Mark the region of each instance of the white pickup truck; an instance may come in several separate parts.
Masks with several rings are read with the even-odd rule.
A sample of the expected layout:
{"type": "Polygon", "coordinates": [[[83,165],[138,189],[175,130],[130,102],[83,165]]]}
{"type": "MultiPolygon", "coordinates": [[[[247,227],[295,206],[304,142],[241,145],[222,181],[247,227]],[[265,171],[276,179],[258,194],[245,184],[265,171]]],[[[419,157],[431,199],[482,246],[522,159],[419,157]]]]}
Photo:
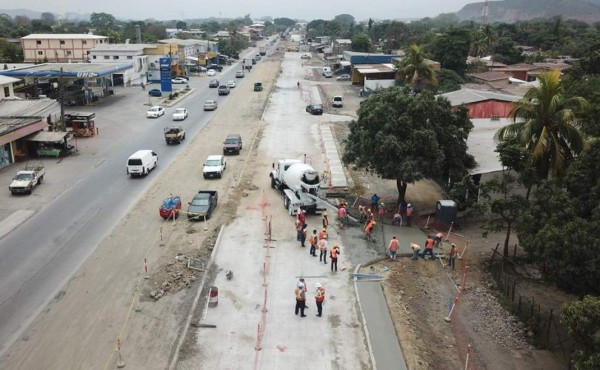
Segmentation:
{"type": "Polygon", "coordinates": [[[16,175],[13,180],[9,186],[9,189],[13,195],[23,193],[31,194],[35,186],[41,184],[43,180],[45,173],[45,168],[41,162],[39,165],[31,165],[27,164],[22,170],[18,171],[16,175]]]}

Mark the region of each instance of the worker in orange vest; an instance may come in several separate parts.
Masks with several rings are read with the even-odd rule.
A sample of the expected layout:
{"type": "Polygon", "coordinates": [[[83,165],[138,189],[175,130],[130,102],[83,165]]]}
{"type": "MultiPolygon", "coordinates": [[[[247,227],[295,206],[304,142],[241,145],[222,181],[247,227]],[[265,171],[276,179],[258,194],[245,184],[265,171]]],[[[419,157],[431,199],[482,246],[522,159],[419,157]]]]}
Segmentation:
{"type": "Polygon", "coordinates": [[[327,233],[326,229],[323,228],[319,233],[319,240],[323,239],[327,239],[327,233]]]}
{"type": "Polygon", "coordinates": [[[323,229],[326,229],[328,226],[329,222],[328,218],[328,214],[327,211],[324,211],[322,217],[322,221],[323,229]]]}
{"type": "Polygon", "coordinates": [[[414,210],[413,205],[409,203],[407,204],[406,213],[406,223],[408,227],[411,227],[412,225],[412,221],[414,210]]]}
{"type": "Polygon", "coordinates": [[[394,260],[396,259],[396,255],[399,245],[399,243],[395,235],[393,237],[388,247],[390,255],[390,259],[394,260]]]}
{"type": "Polygon", "coordinates": [[[295,291],[296,304],[295,309],[295,315],[299,315],[298,314],[299,311],[301,315],[301,317],[305,317],[304,311],[305,307],[306,296],[304,288],[304,283],[299,283],[295,291]]]}
{"type": "Polygon", "coordinates": [[[318,312],[316,316],[321,317],[322,315],[322,306],[325,299],[325,290],[320,283],[317,282],[315,285],[316,285],[316,291],[315,298],[318,312]]]}
{"type": "Polygon", "coordinates": [[[313,230],[313,234],[311,235],[309,240],[310,244],[310,255],[314,256],[314,257],[318,256],[316,254],[317,243],[318,245],[317,229],[313,230]]]}
{"type": "Polygon", "coordinates": [[[326,260],[327,246],[327,240],[325,239],[320,239],[319,244],[320,253],[319,260],[320,262],[321,260],[325,263],[323,264],[327,264],[326,260]]]}
{"type": "Polygon", "coordinates": [[[374,221],[370,221],[365,228],[366,236],[367,241],[372,241],[372,233],[374,226],[377,223],[374,221]]]}
{"type": "Polygon", "coordinates": [[[435,243],[435,247],[441,247],[442,240],[444,237],[444,233],[440,232],[438,232],[433,238],[435,243]]]}
{"type": "Polygon", "coordinates": [[[429,254],[432,260],[436,260],[434,259],[436,258],[433,252],[434,244],[433,236],[429,235],[425,243],[425,248],[422,254],[421,253],[421,258],[423,258],[424,259],[426,254],[429,254]]]}
{"type": "Polygon", "coordinates": [[[344,203],[342,203],[339,208],[338,211],[338,218],[341,223],[341,227],[343,228],[343,227],[348,225],[347,216],[348,218],[346,208],[344,203]]]}
{"type": "Polygon", "coordinates": [[[451,246],[450,252],[449,253],[449,257],[448,264],[454,271],[455,267],[455,261],[457,254],[457,248],[455,243],[452,243],[451,246]]]}
{"type": "Polygon", "coordinates": [[[331,271],[334,271],[334,265],[335,267],[335,271],[336,273],[338,269],[337,265],[338,257],[340,253],[340,249],[337,243],[333,245],[333,246],[330,253],[331,263],[331,271]]]}

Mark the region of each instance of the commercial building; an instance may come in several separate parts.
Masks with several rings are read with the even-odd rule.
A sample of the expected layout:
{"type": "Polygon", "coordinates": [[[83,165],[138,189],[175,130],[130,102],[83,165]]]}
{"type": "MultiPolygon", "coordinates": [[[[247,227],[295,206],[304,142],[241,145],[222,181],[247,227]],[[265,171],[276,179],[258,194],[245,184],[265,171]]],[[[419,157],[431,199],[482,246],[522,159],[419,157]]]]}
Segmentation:
{"type": "Polygon", "coordinates": [[[21,38],[21,43],[25,63],[56,62],[80,62],[89,61],[90,52],[95,46],[108,43],[108,37],[88,34],[31,34],[21,38]]]}

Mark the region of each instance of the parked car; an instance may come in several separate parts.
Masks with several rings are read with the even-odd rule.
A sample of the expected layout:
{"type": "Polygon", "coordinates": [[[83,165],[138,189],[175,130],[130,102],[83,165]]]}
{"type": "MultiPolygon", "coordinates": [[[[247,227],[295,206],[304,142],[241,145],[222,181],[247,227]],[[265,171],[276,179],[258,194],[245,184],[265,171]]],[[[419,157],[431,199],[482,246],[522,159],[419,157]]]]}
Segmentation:
{"type": "Polygon", "coordinates": [[[351,80],[351,76],[348,74],[343,74],[338,77],[337,78],[338,81],[349,81],[351,80]]]}
{"type": "Polygon", "coordinates": [[[231,80],[227,82],[227,87],[231,89],[231,88],[235,88],[236,86],[236,85],[235,81],[231,80]]]}
{"type": "Polygon", "coordinates": [[[238,154],[239,156],[241,149],[242,151],[242,140],[241,135],[237,134],[228,134],[223,144],[223,153],[224,155],[229,154],[238,154]]]}
{"type": "Polygon", "coordinates": [[[254,58],[256,61],[260,61],[261,59],[261,58],[260,54],[256,54],[254,58]]]}
{"type": "Polygon", "coordinates": [[[224,95],[228,95],[230,92],[230,90],[228,86],[226,85],[220,85],[218,88],[218,94],[219,96],[224,95]]]}
{"type": "Polygon", "coordinates": [[[162,201],[159,211],[160,216],[164,219],[174,218],[178,218],[179,212],[182,206],[181,198],[178,196],[170,196],[162,201]]]}
{"type": "Polygon", "coordinates": [[[188,114],[188,112],[186,108],[177,108],[173,113],[172,115],[172,119],[175,121],[180,120],[184,120],[187,118],[188,114]]]}
{"type": "Polygon", "coordinates": [[[237,71],[235,75],[236,78],[244,78],[245,74],[243,71],[237,71]]]}
{"type": "Polygon", "coordinates": [[[162,95],[162,93],[160,89],[150,89],[148,93],[150,96],[157,97],[161,97],[162,95]]]}
{"type": "Polygon", "coordinates": [[[217,101],[213,100],[206,100],[203,106],[204,111],[212,111],[216,110],[218,106],[217,101]]]}
{"type": "Polygon", "coordinates": [[[327,78],[331,78],[333,77],[333,73],[330,71],[324,71],[323,74],[324,77],[327,78]]]}
{"type": "Polygon", "coordinates": [[[171,80],[172,84],[187,84],[188,82],[188,80],[182,77],[177,77],[171,80]]]}
{"type": "Polygon", "coordinates": [[[165,114],[165,110],[163,107],[159,106],[152,106],[147,112],[147,118],[157,118],[165,114]]]}
{"type": "Polygon", "coordinates": [[[221,178],[226,167],[226,161],[224,155],[209,155],[203,166],[203,177],[206,179],[210,177],[216,177],[221,178]]]}
{"type": "Polygon", "coordinates": [[[340,108],[343,107],[343,98],[340,96],[334,96],[332,99],[332,107],[336,108],[340,108]]]}
{"type": "Polygon", "coordinates": [[[202,72],[206,72],[206,68],[201,66],[193,66],[189,67],[189,72],[196,73],[202,72]]]}
{"type": "Polygon", "coordinates": [[[139,150],[128,158],[127,165],[127,174],[131,176],[145,176],[157,166],[158,154],[152,150],[139,150]]]}
{"type": "Polygon", "coordinates": [[[9,189],[13,195],[21,193],[31,194],[34,187],[42,183],[44,178],[45,172],[45,168],[42,162],[40,160],[39,164],[31,164],[27,163],[25,167],[21,170],[19,170],[9,186],[9,189]]]}
{"type": "Polygon", "coordinates": [[[323,114],[323,108],[322,104],[311,104],[307,106],[306,107],[306,112],[307,112],[314,115],[319,115],[323,114]]]}
{"type": "Polygon", "coordinates": [[[221,72],[223,70],[223,66],[218,64],[211,64],[207,66],[207,69],[212,69],[221,72]]]}
{"type": "Polygon", "coordinates": [[[209,88],[218,88],[220,84],[218,80],[214,79],[209,82],[209,88]]]}
{"type": "Polygon", "coordinates": [[[195,194],[188,206],[187,215],[189,220],[205,221],[209,219],[218,202],[218,195],[217,191],[200,191],[195,194]]]}
{"type": "Polygon", "coordinates": [[[212,69],[208,69],[206,75],[209,76],[215,76],[216,74],[216,70],[212,69]]]}
{"type": "Polygon", "coordinates": [[[302,59],[311,59],[311,54],[307,53],[306,53],[302,55],[301,58],[302,59]]]}

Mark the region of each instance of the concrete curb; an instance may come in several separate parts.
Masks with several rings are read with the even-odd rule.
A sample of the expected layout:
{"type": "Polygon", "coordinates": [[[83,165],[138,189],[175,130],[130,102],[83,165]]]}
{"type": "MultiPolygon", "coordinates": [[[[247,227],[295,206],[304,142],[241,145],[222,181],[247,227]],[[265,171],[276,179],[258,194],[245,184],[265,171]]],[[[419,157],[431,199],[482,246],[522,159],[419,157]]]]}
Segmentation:
{"type": "MultiPolygon", "coordinates": [[[[362,305],[358,291],[357,286],[358,278],[354,277],[353,279],[354,283],[354,287],[355,293],[357,300],[362,322],[363,324],[363,329],[365,334],[369,355],[371,362],[373,370],[377,370],[376,362],[372,348],[372,345],[370,340],[370,336],[366,320],[362,309],[362,305]]],[[[358,264],[355,269],[353,273],[358,273],[359,269],[361,268],[361,264],[358,264]]]]}
{"type": "Polygon", "coordinates": [[[190,325],[195,311],[200,298],[211,266],[222,237],[222,235],[225,229],[225,225],[222,225],[220,229],[212,251],[209,260],[207,264],[195,297],[191,308],[185,323],[183,330],[180,335],[174,354],[169,366],[169,370],[175,370],[179,356],[180,351],[187,334],[190,325]]]}

